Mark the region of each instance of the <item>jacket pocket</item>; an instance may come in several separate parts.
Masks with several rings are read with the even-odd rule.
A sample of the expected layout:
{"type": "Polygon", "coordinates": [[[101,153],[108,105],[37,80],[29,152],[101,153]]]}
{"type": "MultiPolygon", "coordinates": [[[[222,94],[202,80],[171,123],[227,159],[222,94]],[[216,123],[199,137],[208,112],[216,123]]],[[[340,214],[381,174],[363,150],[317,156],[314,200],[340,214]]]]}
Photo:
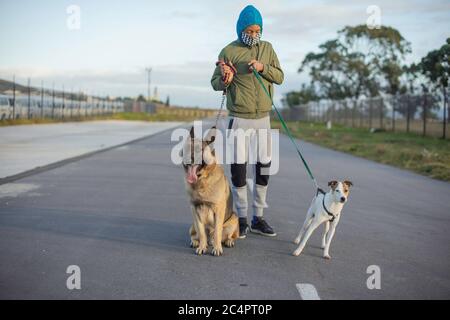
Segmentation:
{"type": "Polygon", "coordinates": [[[247,93],[239,88],[239,85],[235,85],[231,88],[233,89],[230,91],[231,102],[230,107],[229,109],[237,113],[250,113],[253,111],[250,109],[251,105],[247,98],[247,93]]]}

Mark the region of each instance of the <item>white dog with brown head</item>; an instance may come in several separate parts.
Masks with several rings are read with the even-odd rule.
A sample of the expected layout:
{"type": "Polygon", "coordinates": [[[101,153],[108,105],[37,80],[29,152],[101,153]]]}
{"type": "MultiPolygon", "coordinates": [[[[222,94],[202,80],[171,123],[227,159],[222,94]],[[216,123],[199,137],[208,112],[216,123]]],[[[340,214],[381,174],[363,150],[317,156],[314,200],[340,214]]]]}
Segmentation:
{"type": "Polygon", "coordinates": [[[327,193],[318,191],[312,202],[310,207],[308,210],[305,221],[297,237],[295,238],[294,243],[299,245],[293,253],[296,256],[300,255],[304,248],[309,238],[315,229],[323,223],[325,223],[325,231],[323,235],[321,248],[324,249],[323,257],[330,260],[329,250],[331,241],[334,235],[336,227],[340,220],[342,208],[348,199],[350,188],[353,185],[351,181],[346,180],[342,182],[338,181],[330,181],[327,185],[331,187],[327,193]]]}

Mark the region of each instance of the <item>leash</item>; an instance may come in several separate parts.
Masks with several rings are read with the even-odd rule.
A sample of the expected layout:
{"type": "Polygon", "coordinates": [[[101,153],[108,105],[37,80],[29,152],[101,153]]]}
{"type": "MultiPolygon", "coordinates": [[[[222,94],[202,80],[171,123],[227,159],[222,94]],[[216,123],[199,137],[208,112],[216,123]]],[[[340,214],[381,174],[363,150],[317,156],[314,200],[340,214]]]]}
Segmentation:
{"type": "Polygon", "coordinates": [[[218,121],[221,115],[221,112],[224,106],[225,101],[226,99],[227,91],[227,87],[225,87],[225,89],[223,91],[221,105],[216,117],[215,123],[214,127],[217,128],[218,121]]]}
{"type": "Polygon", "coordinates": [[[253,67],[252,71],[255,76],[264,90],[264,91],[271,101],[273,106],[282,125],[287,134],[295,148],[305,167],[311,179],[312,180],[317,191],[316,195],[320,192],[326,193],[318,186],[318,185],[315,178],[312,173],[298,146],[294,139],[283,118],[274,103],[272,98],[269,93],[264,84],[262,81],[261,77],[255,69],[253,67]]]}
{"type": "MultiPolygon", "coordinates": [[[[217,114],[214,127],[217,128],[218,121],[221,115],[221,113],[223,109],[226,98],[228,86],[231,84],[229,83],[230,84],[226,85],[223,91],[220,109],[219,110],[217,114]]],[[[223,65],[227,65],[230,69],[234,76],[237,72],[237,70],[234,66],[230,61],[226,62],[222,61],[224,60],[220,60],[216,62],[216,66],[223,65]]],[[[222,81],[225,81],[225,75],[222,76],[222,81]]]]}

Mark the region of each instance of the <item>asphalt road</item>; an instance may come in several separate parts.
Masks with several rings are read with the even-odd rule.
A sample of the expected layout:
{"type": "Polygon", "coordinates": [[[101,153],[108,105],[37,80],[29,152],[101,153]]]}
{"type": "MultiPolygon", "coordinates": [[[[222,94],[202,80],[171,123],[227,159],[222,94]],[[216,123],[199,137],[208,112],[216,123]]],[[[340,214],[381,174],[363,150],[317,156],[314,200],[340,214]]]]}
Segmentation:
{"type": "Polygon", "coordinates": [[[301,146],[321,186],[331,179],[351,179],[354,185],[330,250],[331,260],[325,260],[319,247],[321,231],[314,234],[300,257],[291,256],[295,246],[292,242],[303,220],[314,193],[311,183],[288,139],[281,135],[280,146],[280,172],[270,180],[266,218],[279,234],[275,239],[251,234],[247,239],[238,241],[234,249],[226,249],[222,257],[195,256],[189,245],[188,229],[192,220],[187,197],[184,189],[182,168],[170,163],[170,153],[174,142],[170,141],[170,130],[143,140],[103,152],[0,186],[0,299],[278,299],[301,299],[297,284],[312,284],[321,299],[450,299],[450,197],[450,184],[303,142],[301,146]],[[68,265],[78,265],[81,271],[81,290],[67,290],[68,265]],[[367,267],[375,264],[381,269],[381,289],[368,290],[367,285],[367,267]]]}

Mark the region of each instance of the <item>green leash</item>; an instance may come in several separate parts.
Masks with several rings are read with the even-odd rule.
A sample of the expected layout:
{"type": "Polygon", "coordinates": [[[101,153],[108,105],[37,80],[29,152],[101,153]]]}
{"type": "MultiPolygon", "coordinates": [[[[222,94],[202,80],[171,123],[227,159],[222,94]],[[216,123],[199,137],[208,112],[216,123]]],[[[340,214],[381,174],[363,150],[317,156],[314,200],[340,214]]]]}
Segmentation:
{"type": "Polygon", "coordinates": [[[253,72],[255,76],[261,85],[269,99],[270,99],[280,121],[281,122],[284,129],[288,135],[303,163],[310,177],[314,183],[316,188],[321,190],[318,185],[307,163],[302,155],[300,150],[292,135],[280,113],[276,107],[269,93],[261,79],[261,77],[255,69],[253,68],[253,72]]]}

